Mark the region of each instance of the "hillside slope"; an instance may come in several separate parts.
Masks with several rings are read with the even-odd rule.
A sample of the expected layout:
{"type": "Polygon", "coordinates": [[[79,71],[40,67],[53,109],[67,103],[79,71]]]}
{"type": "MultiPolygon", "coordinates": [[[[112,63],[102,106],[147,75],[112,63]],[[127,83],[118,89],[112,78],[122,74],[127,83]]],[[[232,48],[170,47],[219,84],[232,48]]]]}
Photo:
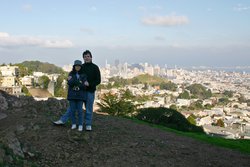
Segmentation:
{"type": "Polygon", "coordinates": [[[67,106],[67,101],[63,100],[59,101],[54,99],[36,102],[31,97],[25,97],[17,98],[0,93],[0,101],[9,105],[0,107],[0,112],[7,114],[7,117],[0,120],[0,164],[3,163],[15,166],[43,166],[48,167],[52,166],[57,167],[66,167],[70,166],[74,167],[107,166],[120,166],[124,167],[131,166],[192,166],[249,166],[250,162],[250,155],[245,154],[224,148],[214,146],[186,137],[181,136],[145,125],[138,124],[126,119],[102,115],[98,114],[94,114],[94,123],[92,132],[79,132],[75,130],[70,130],[70,124],[61,127],[53,126],[50,120],[52,118],[57,118],[64,111],[67,106]],[[13,150],[14,154],[21,156],[24,160],[18,161],[10,154],[8,150],[13,150]]]}

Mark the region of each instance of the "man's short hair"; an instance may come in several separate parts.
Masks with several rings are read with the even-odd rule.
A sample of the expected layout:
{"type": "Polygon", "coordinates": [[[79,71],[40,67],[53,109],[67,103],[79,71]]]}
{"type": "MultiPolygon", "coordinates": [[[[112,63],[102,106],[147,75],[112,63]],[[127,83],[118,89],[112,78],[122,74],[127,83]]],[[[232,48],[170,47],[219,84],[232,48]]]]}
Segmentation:
{"type": "Polygon", "coordinates": [[[89,54],[92,59],[92,55],[90,51],[88,50],[87,50],[83,52],[82,56],[85,57],[83,56],[89,54]]]}

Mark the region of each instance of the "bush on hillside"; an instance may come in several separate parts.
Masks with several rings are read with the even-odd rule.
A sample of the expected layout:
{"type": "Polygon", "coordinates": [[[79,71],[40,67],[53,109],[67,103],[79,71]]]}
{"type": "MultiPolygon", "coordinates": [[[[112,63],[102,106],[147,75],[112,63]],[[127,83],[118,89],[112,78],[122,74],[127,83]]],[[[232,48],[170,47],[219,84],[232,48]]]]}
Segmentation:
{"type": "Polygon", "coordinates": [[[201,127],[196,126],[190,123],[182,114],[175,110],[162,107],[158,108],[146,108],[140,109],[138,110],[138,114],[135,116],[137,119],[145,121],[151,123],[166,126],[166,127],[182,131],[189,132],[197,132],[204,133],[203,128],[201,127]]]}
{"type": "Polygon", "coordinates": [[[21,91],[27,96],[31,96],[31,95],[28,90],[27,87],[23,86],[22,87],[21,91]]]}
{"type": "Polygon", "coordinates": [[[131,96],[129,94],[127,91],[121,91],[121,95],[120,96],[117,94],[113,94],[110,92],[107,93],[102,96],[104,97],[101,97],[101,102],[96,103],[99,107],[99,112],[108,113],[109,115],[118,116],[128,116],[132,115],[135,111],[136,110],[136,106],[131,99],[126,99],[131,96]]]}

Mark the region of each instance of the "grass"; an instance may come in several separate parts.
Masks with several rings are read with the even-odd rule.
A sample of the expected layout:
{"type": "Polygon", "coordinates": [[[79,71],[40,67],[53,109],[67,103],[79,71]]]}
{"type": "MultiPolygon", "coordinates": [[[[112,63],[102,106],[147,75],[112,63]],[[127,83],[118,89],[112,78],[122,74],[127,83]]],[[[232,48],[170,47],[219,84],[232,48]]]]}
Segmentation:
{"type": "Polygon", "coordinates": [[[131,120],[135,122],[140,124],[144,124],[148,125],[152,127],[158,128],[165,131],[172,132],[179,135],[184,136],[190,137],[210,144],[218,146],[235,150],[240,151],[240,152],[250,154],[250,140],[242,139],[236,139],[238,140],[231,139],[227,139],[219,137],[213,137],[205,134],[189,132],[185,132],[179,131],[165,127],[161,125],[157,125],[143,121],[134,118],[130,118],[126,117],[126,118],[131,120]]]}

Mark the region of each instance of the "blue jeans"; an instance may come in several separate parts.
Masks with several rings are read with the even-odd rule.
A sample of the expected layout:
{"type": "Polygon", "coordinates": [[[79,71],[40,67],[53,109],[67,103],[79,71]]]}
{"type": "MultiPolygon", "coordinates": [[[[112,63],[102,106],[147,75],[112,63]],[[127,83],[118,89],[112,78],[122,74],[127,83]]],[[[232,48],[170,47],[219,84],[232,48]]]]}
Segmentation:
{"type": "Polygon", "coordinates": [[[85,105],[86,110],[85,117],[86,122],[84,123],[87,125],[92,125],[93,108],[93,106],[95,97],[95,93],[93,92],[87,92],[87,99],[85,105]]]}
{"type": "Polygon", "coordinates": [[[66,112],[60,117],[60,120],[64,123],[66,123],[71,116],[71,111],[70,107],[68,107],[66,112]]]}
{"type": "Polygon", "coordinates": [[[77,110],[78,120],[78,125],[83,125],[83,112],[82,108],[83,104],[83,101],[79,100],[69,100],[70,107],[71,113],[71,118],[72,124],[76,124],[76,112],[77,110]]]}
{"type": "MultiPolygon", "coordinates": [[[[95,97],[95,93],[93,92],[87,92],[87,99],[85,103],[86,112],[85,117],[86,121],[86,125],[92,125],[92,120],[93,110],[93,106],[95,97]]],[[[69,106],[67,109],[67,110],[64,115],[61,116],[60,119],[63,123],[66,123],[71,116],[71,110],[69,106]]]]}

